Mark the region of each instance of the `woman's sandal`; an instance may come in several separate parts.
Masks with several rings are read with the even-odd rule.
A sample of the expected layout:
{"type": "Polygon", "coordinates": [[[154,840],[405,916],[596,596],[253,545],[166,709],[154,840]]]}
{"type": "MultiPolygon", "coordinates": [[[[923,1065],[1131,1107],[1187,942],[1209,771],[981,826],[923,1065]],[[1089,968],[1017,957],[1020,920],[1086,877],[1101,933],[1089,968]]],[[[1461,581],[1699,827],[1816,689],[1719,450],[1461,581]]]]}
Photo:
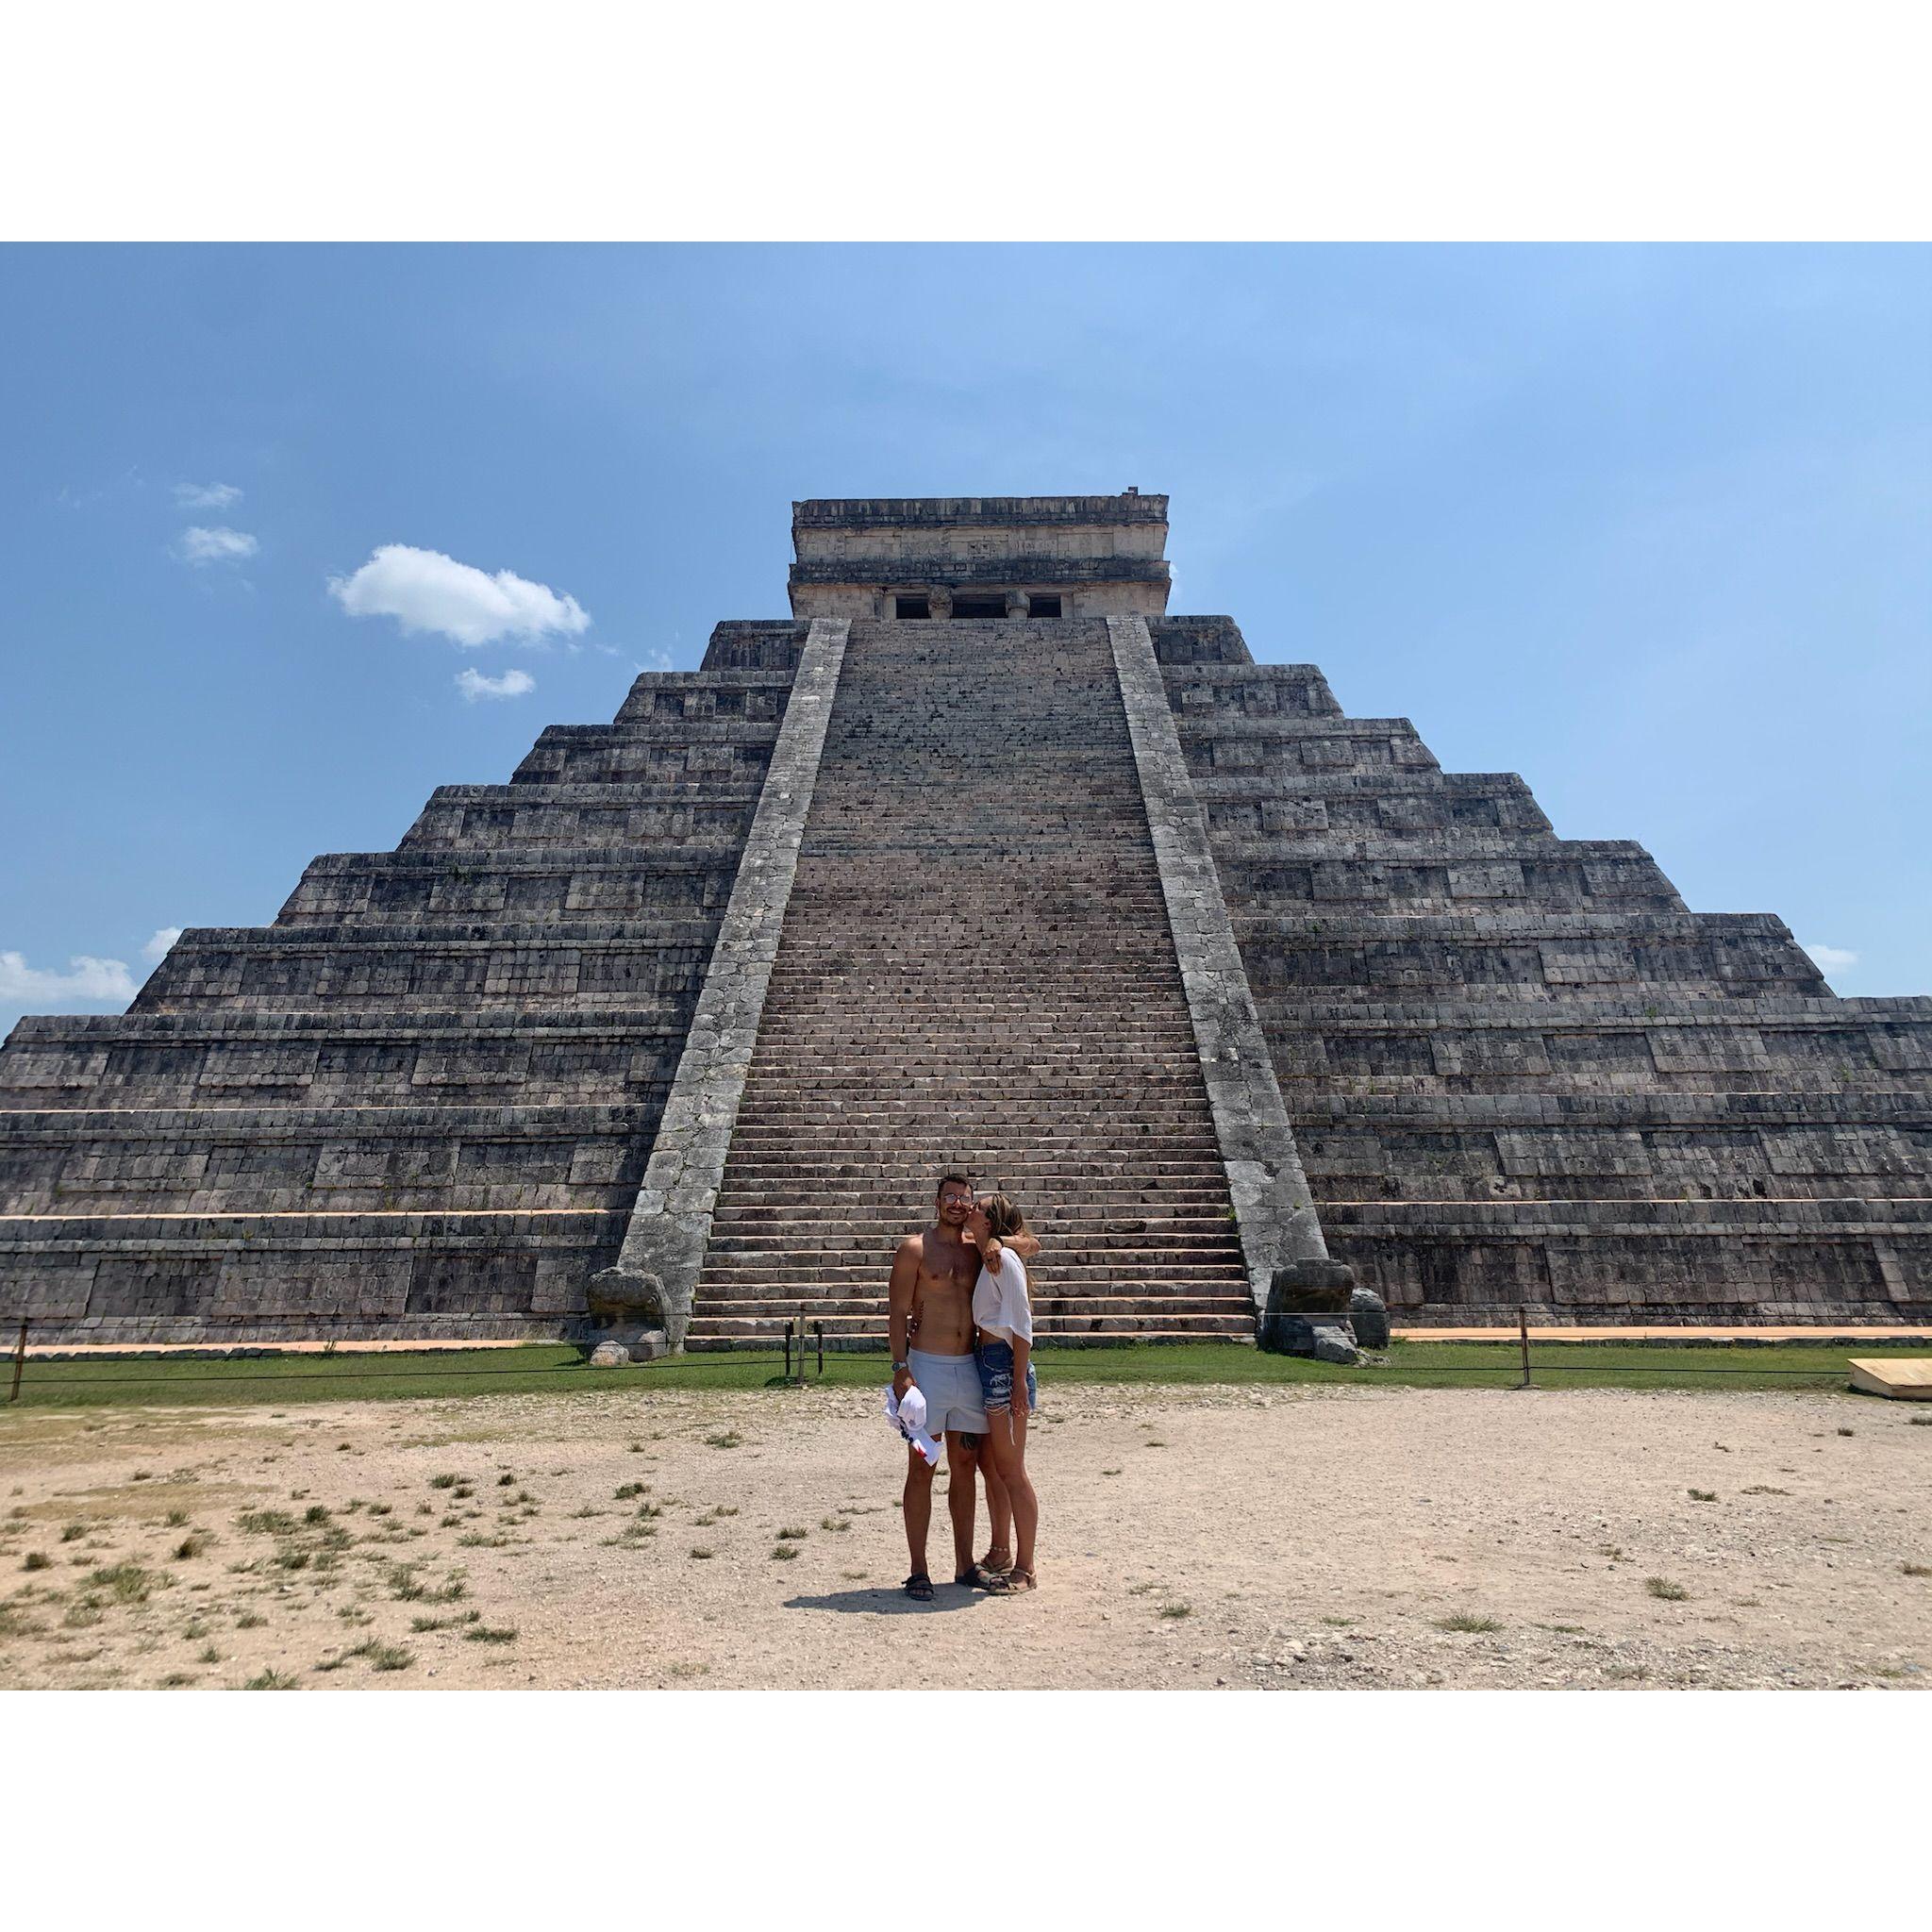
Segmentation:
{"type": "Polygon", "coordinates": [[[1011,1553],[1003,1546],[995,1544],[990,1547],[985,1557],[980,1559],[977,1568],[983,1572],[993,1574],[1008,1574],[1014,1567],[1011,1553]],[[994,1561],[996,1556],[1003,1557],[1003,1561],[994,1561]]]}
{"type": "Polygon", "coordinates": [[[903,1587],[905,1593],[913,1600],[923,1602],[932,1601],[934,1597],[934,1588],[929,1576],[924,1573],[916,1573],[907,1578],[903,1587]]]}
{"type": "Polygon", "coordinates": [[[1028,1592],[1038,1588],[1035,1572],[1021,1569],[1016,1566],[1008,1572],[991,1574],[985,1587],[989,1594],[1011,1594],[1028,1592]]]}

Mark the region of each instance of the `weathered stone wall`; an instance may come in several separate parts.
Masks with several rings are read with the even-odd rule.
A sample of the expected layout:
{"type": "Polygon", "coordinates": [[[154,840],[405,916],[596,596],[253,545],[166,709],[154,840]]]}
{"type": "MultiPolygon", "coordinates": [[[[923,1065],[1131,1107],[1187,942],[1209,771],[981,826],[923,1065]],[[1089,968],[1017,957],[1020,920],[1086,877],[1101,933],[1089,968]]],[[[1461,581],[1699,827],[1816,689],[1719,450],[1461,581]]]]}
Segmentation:
{"type": "Polygon", "coordinates": [[[0,1283],[8,1320],[28,1319],[40,1339],[131,1343],[413,1337],[434,1339],[555,1337],[582,1307],[584,1280],[615,1255],[625,1221],[622,1213],[267,1215],[219,1214],[201,1218],[64,1217],[42,1227],[28,1249],[15,1230],[0,1223],[0,1283]]]}
{"type": "Polygon", "coordinates": [[[1690,912],[1649,854],[1632,842],[1559,840],[1517,775],[1442,774],[1407,720],[1346,718],[1313,666],[1256,666],[1231,620],[1179,618],[1153,627],[1170,702],[1212,840],[1221,884],[1328,1242],[1409,1324],[1510,1321],[1519,1304],[1557,1321],[1924,1321],[1932,1310],[1931,1001],[1838,1001],[1776,917],[1690,912]]]}
{"type": "Polygon", "coordinates": [[[0,1055],[0,1314],[28,1314],[41,1339],[277,1340],[322,1335],[556,1334],[583,1321],[589,1278],[615,1263],[787,710],[801,626],[785,623],[720,626],[702,673],[641,676],[611,725],[549,730],[509,784],[441,788],[392,853],[326,855],[313,862],[271,927],[186,932],[125,1016],[24,1020],[0,1055]]]}
{"type": "Polygon", "coordinates": [[[810,564],[857,560],[868,565],[910,558],[981,560],[1028,555],[1061,562],[1115,557],[1162,561],[1168,526],[1166,495],[1124,495],[1011,498],[860,499],[808,500],[793,504],[792,533],[796,560],[810,564]]]}
{"type": "Polygon", "coordinates": [[[0,1215],[32,1214],[36,1209],[92,1215],[222,1212],[382,1212],[403,1203],[448,1211],[623,1208],[636,1188],[659,1107],[375,1107],[357,1110],[270,1106],[221,1109],[55,1110],[8,1113],[0,1129],[0,1215]]]}
{"type": "Polygon", "coordinates": [[[497,1104],[539,1095],[557,1105],[606,1105],[660,1101],[670,1085],[684,1035],[684,1018],[673,1009],[655,1023],[636,1010],[473,1010],[467,1013],[216,1011],[172,1015],[34,1017],[21,1021],[0,1058],[0,1110],[226,1108],[270,1103],[301,1107],[376,1108],[417,1097],[437,1104],[497,1104]]]}
{"type": "Polygon", "coordinates": [[[729,845],[669,846],[641,858],[599,846],[551,846],[535,853],[450,856],[418,849],[388,853],[326,855],[313,860],[276,920],[284,927],[325,925],[348,919],[365,924],[498,917],[569,919],[616,914],[631,921],[708,919],[723,911],[737,870],[737,851],[729,845]]]}
{"type": "MultiPolygon", "coordinates": [[[[892,619],[898,593],[999,591],[1057,594],[1061,618],[1123,612],[1157,616],[1165,608],[1169,573],[1164,558],[1167,498],[1132,493],[1105,497],[821,500],[793,505],[794,562],[789,578],[792,607],[797,615],[892,619]]],[[[942,603],[930,613],[941,620],[951,614],[942,603]]]]}
{"type": "Polygon", "coordinates": [[[796,669],[808,631],[808,622],[797,620],[726,620],[714,626],[700,673],[708,675],[737,671],[777,672],[789,680],[796,669]]]}

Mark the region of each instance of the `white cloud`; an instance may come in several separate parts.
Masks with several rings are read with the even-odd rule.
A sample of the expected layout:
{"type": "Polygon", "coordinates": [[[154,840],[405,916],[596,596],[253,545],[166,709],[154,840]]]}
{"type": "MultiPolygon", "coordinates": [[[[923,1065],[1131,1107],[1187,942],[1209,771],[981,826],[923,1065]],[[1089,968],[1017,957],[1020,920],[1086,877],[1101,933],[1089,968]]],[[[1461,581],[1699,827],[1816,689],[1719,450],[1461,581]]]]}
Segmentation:
{"type": "Polygon", "coordinates": [[[472,702],[481,699],[506,699],[524,695],[535,689],[535,680],[525,672],[512,668],[494,679],[467,668],[458,674],[455,680],[465,700],[472,702]]]}
{"type": "Polygon", "coordinates": [[[243,491],[236,486],[217,482],[205,485],[179,482],[173,487],[174,499],[182,508],[225,510],[242,499],[243,491]]]}
{"type": "Polygon", "coordinates": [[[552,633],[575,637],[592,622],[575,599],[502,570],[492,575],[441,553],[400,544],[380,545],[366,563],[347,578],[329,578],[328,591],[351,616],[394,616],[406,634],[432,630],[468,648],[509,637],[537,642],[552,633]]]}
{"type": "Polygon", "coordinates": [[[142,958],[152,963],[158,963],[181,936],[183,928],[177,926],[158,929],[142,948],[142,958]]]}
{"type": "Polygon", "coordinates": [[[120,476],[108,483],[96,486],[61,485],[56,493],[56,500],[65,507],[77,510],[87,509],[112,493],[125,490],[138,490],[145,487],[137,467],[131,466],[120,476]]]}
{"type": "Polygon", "coordinates": [[[1806,943],[1802,948],[1822,970],[1827,973],[1855,967],[1858,963],[1859,956],[1857,952],[1822,943],[1806,943]]]}
{"type": "Polygon", "coordinates": [[[641,673],[669,673],[674,669],[673,658],[667,650],[654,647],[646,650],[643,661],[635,663],[634,668],[641,673]]]}
{"type": "Polygon", "coordinates": [[[197,565],[225,561],[233,561],[254,556],[258,550],[258,541],[252,535],[223,526],[191,526],[183,532],[180,541],[180,554],[187,562],[197,565]]]}
{"type": "Polygon", "coordinates": [[[125,961],[83,956],[71,958],[66,971],[29,968],[24,955],[17,951],[0,952],[0,1007],[23,1007],[39,1012],[106,1004],[125,1007],[136,995],[137,984],[125,961]]]}

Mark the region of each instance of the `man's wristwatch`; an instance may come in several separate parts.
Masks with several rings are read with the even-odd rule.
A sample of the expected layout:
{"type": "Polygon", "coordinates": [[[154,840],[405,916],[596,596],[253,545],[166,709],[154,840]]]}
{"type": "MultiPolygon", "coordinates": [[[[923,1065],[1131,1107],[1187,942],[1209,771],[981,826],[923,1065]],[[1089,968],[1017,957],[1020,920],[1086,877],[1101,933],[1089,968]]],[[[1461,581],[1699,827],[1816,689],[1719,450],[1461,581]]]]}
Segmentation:
{"type": "Polygon", "coordinates": [[[909,1372],[909,1361],[904,1360],[894,1360],[892,1367],[895,1372],[903,1370],[909,1372]]]}

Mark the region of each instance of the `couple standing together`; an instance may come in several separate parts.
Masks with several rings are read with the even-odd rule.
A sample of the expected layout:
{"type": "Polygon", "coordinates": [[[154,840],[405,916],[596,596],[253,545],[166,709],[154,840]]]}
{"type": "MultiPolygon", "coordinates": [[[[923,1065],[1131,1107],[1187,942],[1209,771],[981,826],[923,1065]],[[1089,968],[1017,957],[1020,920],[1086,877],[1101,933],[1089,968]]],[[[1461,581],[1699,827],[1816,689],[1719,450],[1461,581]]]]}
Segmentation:
{"type": "MultiPolygon", "coordinates": [[[[1034,1552],[1039,1509],[1024,1462],[1027,1419],[1038,1399],[1031,1357],[1032,1324],[1024,1264],[1041,1251],[1015,1205],[1002,1193],[976,1197],[966,1177],[946,1174],[939,1183],[935,1224],[899,1242],[890,1285],[890,1335],[896,1398],[916,1386],[925,1401],[928,1429],[936,1437],[943,1431],[949,1473],[948,1498],[955,1547],[955,1582],[1003,1595],[1035,1589],[1034,1552]],[[974,1562],[975,1475],[985,1476],[992,1541],[984,1558],[974,1562]]],[[[903,1588],[916,1601],[931,1601],[935,1591],[925,1563],[934,1469],[912,1448],[902,1499],[912,1570],[903,1588]]]]}

